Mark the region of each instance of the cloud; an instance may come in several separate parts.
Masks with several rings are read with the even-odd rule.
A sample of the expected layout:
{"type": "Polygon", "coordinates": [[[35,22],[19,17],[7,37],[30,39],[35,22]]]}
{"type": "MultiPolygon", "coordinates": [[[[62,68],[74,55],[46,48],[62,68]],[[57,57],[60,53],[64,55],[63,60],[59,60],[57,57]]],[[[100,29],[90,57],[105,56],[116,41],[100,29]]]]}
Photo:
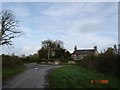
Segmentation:
{"type": "Polygon", "coordinates": [[[9,9],[13,11],[14,11],[15,15],[18,17],[29,17],[31,14],[29,10],[28,10],[26,5],[24,3],[10,2],[4,2],[2,5],[2,9],[9,9]]]}
{"type": "Polygon", "coordinates": [[[68,15],[66,16],[71,15],[79,11],[76,9],[75,11],[75,7],[70,8],[69,4],[67,4],[67,5],[63,7],[59,7],[56,5],[55,5],[44,11],[43,12],[44,14],[50,16],[54,17],[57,16],[58,17],[59,16],[63,16],[68,15]]]}
{"type": "MultiPolygon", "coordinates": [[[[42,0],[25,0],[27,1],[21,0],[18,1],[14,0],[5,0],[2,2],[85,2],[85,0],[44,0],[46,1],[42,0]]],[[[89,2],[119,2],[119,0],[86,0],[89,2]]]]}
{"type": "Polygon", "coordinates": [[[13,41],[15,48],[8,51],[6,48],[4,52],[13,52],[21,54],[30,54],[34,53],[41,47],[40,43],[44,40],[48,39],[57,40],[55,39],[61,40],[63,41],[65,45],[64,45],[66,49],[72,52],[75,45],[77,45],[79,49],[80,48],[93,48],[94,44],[98,44],[98,49],[101,50],[105,48],[111,44],[116,44],[118,40],[116,39],[118,38],[117,31],[117,7],[117,3],[100,3],[88,2],[82,10],[81,7],[86,3],[66,3],[60,2],[62,3],[57,3],[53,2],[55,3],[15,3],[17,4],[11,3],[5,3],[5,4],[4,8],[9,8],[15,11],[15,13],[20,17],[21,21],[20,29],[26,34],[18,38],[13,41]]]}
{"type": "Polygon", "coordinates": [[[95,33],[100,31],[103,30],[103,26],[102,28],[103,24],[102,21],[98,19],[88,19],[86,20],[76,21],[73,25],[72,29],[75,30],[77,31],[75,32],[82,33],[95,33]]]}
{"type": "Polygon", "coordinates": [[[27,46],[23,45],[25,46],[19,46],[21,47],[15,46],[13,47],[15,48],[10,47],[10,48],[4,46],[3,48],[2,46],[3,51],[2,49],[2,53],[9,54],[13,53],[17,55],[22,55],[23,54],[28,55],[32,54],[37,53],[37,52],[40,48],[40,46],[36,45],[25,45],[27,46]]]}
{"type": "Polygon", "coordinates": [[[73,52],[73,49],[76,44],[78,47],[78,49],[85,48],[93,48],[95,44],[98,46],[98,50],[100,51],[107,47],[111,44],[113,44],[111,45],[117,44],[117,40],[112,39],[112,38],[100,36],[98,36],[94,33],[89,34],[91,33],[88,34],[84,33],[85,34],[79,34],[72,32],[71,36],[69,33],[69,36],[67,36],[63,37],[62,41],[63,39],[65,43],[65,47],[69,50],[71,51],[69,52],[73,52]]]}

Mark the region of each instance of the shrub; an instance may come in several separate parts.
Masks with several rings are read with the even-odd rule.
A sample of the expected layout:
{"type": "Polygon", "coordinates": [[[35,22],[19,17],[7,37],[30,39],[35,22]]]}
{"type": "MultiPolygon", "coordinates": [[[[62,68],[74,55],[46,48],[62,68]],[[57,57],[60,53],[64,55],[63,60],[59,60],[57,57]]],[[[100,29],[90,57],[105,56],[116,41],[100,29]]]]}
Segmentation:
{"type": "Polygon", "coordinates": [[[23,64],[21,60],[18,56],[14,56],[13,54],[13,56],[5,55],[3,53],[2,58],[2,67],[5,68],[11,68],[9,67],[14,68],[16,68],[18,66],[23,66],[23,64]]]}
{"type": "Polygon", "coordinates": [[[85,57],[80,63],[80,65],[81,65],[86,68],[98,71],[98,72],[107,73],[112,75],[119,76],[120,74],[119,75],[120,69],[119,71],[120,66],[120,62],[119,58],[120,56],[112,53],[108,53],[108,51],[106,55],[106,53],[102,53],[98,56],[90,55],[85,57]]]}

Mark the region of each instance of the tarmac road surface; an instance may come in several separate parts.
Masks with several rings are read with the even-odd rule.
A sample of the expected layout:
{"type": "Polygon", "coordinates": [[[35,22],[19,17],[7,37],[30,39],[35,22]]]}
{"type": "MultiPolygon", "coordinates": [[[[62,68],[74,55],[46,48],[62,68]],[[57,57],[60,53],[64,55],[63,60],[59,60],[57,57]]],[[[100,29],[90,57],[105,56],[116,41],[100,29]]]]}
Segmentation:
{"type": "Polygon", "coordinates": [[[12,79],[8,81],[7,82],[3,87],[4,88],[44,88],[45,86],[45,81],[46,83],[45,76],[49,73],[47,72],[53,68],[62,67],[58,65],[41,65],[34,63],[30,63],[32,64],[25,64],[25,66],[27,69],[22,73],[16,76],[12,79]]]}

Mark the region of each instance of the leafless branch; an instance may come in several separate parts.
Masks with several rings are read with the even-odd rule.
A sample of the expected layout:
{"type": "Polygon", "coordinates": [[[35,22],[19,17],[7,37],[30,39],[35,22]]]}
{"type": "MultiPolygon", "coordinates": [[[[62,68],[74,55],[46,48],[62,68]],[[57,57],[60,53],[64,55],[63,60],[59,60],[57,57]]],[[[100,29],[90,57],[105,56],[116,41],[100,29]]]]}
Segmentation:
{"type": "Polygon", "coordinates": [[[22,32],[18,29],[19,25],[19,21],[17,20],[16,19],[14,15],[13,11],[9,10],[2,10],[0,13],[0,26],[1,24],[0,29],[0,45],[4,45],[11,46],[12,44],[12,43],[11,39],[21,36],[22,32]]]}

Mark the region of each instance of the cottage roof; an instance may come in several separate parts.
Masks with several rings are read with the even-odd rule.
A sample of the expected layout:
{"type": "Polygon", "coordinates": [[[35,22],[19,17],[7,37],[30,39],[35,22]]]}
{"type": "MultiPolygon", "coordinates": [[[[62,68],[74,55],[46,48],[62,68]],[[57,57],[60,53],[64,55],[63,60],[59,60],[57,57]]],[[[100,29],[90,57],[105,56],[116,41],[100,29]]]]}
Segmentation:
{"type": "Polygon", "coordinates": [[[82,50],[76,50],[72,53],[74,54],[79,55],[87,54],[91,54],[95,52],[95,50],[93,49],[86,49],[82,50]]]}

